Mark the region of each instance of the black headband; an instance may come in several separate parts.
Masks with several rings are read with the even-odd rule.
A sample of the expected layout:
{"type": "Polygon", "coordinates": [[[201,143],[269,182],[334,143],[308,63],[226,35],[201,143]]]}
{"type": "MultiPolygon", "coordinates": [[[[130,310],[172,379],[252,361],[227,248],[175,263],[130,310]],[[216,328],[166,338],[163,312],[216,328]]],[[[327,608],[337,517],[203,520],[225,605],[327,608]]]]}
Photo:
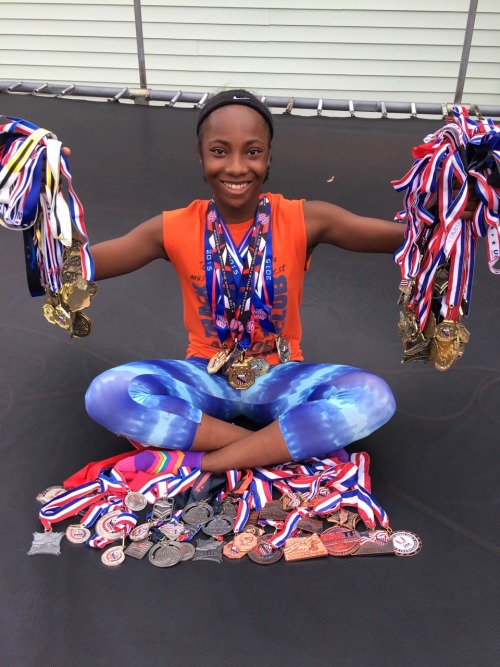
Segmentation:
{"type": "Polygon", "coordinates": [[[271,140],[274,132],[272,115],[267,106],[251,93],[245,90],[231,90],[224,91],[210,98],[202,108],[199,114],[197,124],[197,135],[198,135],[202,124],[211,113],[224,106],[233,105],[239,105],[248,107],[258,112],[266,122],[270,131],[271,140]]]}

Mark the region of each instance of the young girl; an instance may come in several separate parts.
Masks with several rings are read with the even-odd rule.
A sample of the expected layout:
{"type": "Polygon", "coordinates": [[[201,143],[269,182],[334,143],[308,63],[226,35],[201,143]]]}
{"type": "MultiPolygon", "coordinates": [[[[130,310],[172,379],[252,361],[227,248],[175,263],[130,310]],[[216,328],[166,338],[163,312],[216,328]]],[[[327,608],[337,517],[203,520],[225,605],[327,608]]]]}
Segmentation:
{"type": "Polygon", "coordinates": [[[189,338],[186,360],[158,360],[129,363],[100,374],[87,390],[86,403],[90,416],[105,427],[143,445],[186,452],[183,464],[213,472],[254,467],[325,456],[335,451],[341,456],[343,446],[368,435],[388,421],[396,409],[393,394],[383,379],[360,369],[332,364],[303,363],[299,310],[304,275],[315,247],[322,242],[353,251],[393,253],[403,243],[404,225],[358,216],[330,203],[300,200],[290,201],[277,194],[262,193],[272,159],[273,119],[266,105],[246,90],[229,90],[213,96],[200,111],[197,128],[199,160],[214,197],[209,201],[196,200],[184,209],[167,211],[141,224],[125,236],[92,246],[96,280],[113,277],[137,270],[157,258],[172,262],[181,280],[184,303],[184,319],[189,338]],[[230,422],[241,414],[262,427],[253,432],[230,422]]]}

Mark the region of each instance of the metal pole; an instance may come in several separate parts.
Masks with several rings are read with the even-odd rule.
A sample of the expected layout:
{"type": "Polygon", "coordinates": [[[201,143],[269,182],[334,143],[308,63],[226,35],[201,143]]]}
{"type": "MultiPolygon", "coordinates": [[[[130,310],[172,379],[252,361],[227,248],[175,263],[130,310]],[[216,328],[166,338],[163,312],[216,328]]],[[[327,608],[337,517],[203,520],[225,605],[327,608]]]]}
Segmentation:
{"type": "Polygon", "coordinates": [[[143,31],[141,5],[141,0],[134,0],[134,10],[135,20],[136,36],[139,68],[140,84],[140,88],[145,89],[147,88],[147,83],[144,48],[143,31]]]}
{"type": "Polygon", "coordinates": [[[455,104],[459,104],[462,102],[462,98],[469,59],[471,45],[473,34],[475,19],[477,10],[478,0],[470,0],[469,11],[464,38],[463,48],[454,101],[455,104]]]}

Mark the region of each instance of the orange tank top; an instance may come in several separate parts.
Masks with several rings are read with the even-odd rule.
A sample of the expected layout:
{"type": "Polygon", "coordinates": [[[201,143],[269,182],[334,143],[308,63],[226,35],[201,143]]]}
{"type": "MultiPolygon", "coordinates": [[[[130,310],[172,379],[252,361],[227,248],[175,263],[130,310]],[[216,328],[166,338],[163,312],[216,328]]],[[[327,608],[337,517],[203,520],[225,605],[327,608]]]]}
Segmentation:
{"type": "MultiPolygon", "coordinates": [[[[163,234],[165,250],[180,279],[184,306],[184,324],[190,336],[186,357],[196,356],[210,359],[221,347],[207,299],[204,260],[206,214],[209,201],[205,200],[194,200],[187,208],[163,212],[163,234]]],[[[286,200],[282,195],[265,193],[271,204],[271,213],[274,289],[274,300],[271,317],[277,333],[287,338],[291,346],[291,360],[303,361],[300,343],[302,330],[299,312],[303,289],[304,274],[307,269],[306,262],[307,245],[302,200],[286,200]]],[[[263,356],[271,364],[279,363],[273,334],[264,331],[257,323],[251,346],[247,352],[252,355],[263,356]]],[[[227,226],[236,245],[239,245],[254,220],[227,226]]]]}

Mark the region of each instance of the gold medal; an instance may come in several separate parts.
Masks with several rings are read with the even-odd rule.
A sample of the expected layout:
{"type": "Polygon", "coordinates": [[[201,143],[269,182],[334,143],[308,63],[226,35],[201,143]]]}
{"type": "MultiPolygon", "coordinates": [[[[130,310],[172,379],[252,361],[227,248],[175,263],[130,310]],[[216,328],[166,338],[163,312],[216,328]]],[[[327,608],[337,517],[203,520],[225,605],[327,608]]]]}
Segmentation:
{"type": "Polygon", "coordinates": [[[257,357],[251,357],[247,359],[251,368],[254,372],[256,377],[259,377],[267,373],[270,369],[270,365],[265,359],[257,357]]]}
{"type": "Polygon", "coordinates": [[[244,354],[242,354],[239,361],[233,364],[229,370],[227,375],[229,384],[235,389],[240,390],[246,389],[254,384],[256,375],[254,371],[249,364],[249,360],[244,357],[244,354]]]}
{"type": "Polygon", "coordinates": [[[90,318],[83,313],[78,311],[74,315],[71,332],[71,337],[81,338],[89,335],[91,330],[91,326],[92,322],[90,318]]]}
{"type": "Polygon", "coordinates": [[[224,346],[221,350],[219,350],[216,354],[212,356],[207,365],[207,372],[210,374],[215,374],[223,367],[229,356],[230,352],[228,348],[224,346]]]}

